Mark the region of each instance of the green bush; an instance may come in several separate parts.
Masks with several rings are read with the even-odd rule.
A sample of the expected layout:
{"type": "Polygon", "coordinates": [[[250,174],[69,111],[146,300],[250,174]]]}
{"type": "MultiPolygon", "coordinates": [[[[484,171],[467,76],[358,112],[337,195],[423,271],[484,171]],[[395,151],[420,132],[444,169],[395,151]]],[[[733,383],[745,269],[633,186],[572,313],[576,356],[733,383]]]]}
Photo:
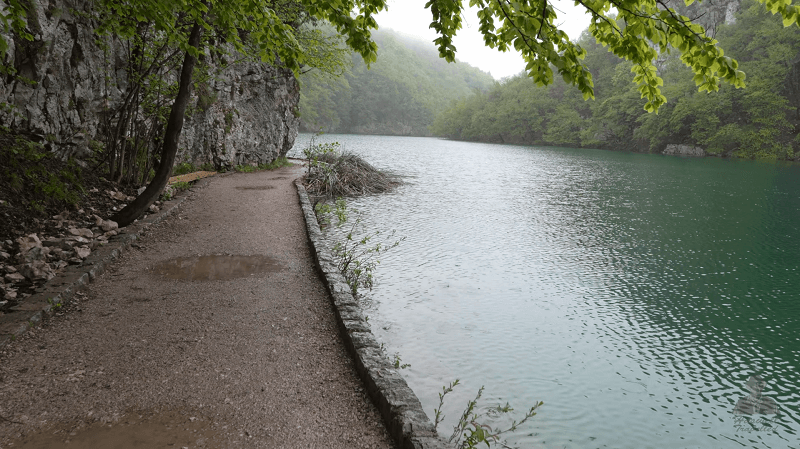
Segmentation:
{"type": "Polygon", "coordinates": [[[81,179],[81,168],[74,160],[70,160],[65,164],[57,159],[40,144],[19,136],[13,136],[9,134],[2,134],[0,138],[0,172],[6,180],[5,185],[14,193],[25,197],[29,208],[43,214],[48,207],[60,208],[67,206],[76,206],[85,192],[81,179]]]}
{"type": "Polygon", "coordinates": [[[176,176],[191,173],[196,171],[194,166],[188,162],[184,162],[177,165],[173,170],[173,176],[176,176]]]}

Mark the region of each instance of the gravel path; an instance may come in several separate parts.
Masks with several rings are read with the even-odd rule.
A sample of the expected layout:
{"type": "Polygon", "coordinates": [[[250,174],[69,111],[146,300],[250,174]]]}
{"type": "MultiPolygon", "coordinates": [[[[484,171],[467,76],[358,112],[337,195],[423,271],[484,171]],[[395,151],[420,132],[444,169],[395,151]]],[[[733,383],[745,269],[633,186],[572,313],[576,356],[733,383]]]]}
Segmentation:
{"type": "Polygon", "coordinates": [[[0,448],[98,447],[351,448],[393,448],[377,411],[365,393],[339,336],[330,301],[315,271],[293,180],[302,173],[300,167],[218,177],[190,196],[179,213],[150,229],[138,248],[132,248],[63,313],[0,350],[0,448]]]}

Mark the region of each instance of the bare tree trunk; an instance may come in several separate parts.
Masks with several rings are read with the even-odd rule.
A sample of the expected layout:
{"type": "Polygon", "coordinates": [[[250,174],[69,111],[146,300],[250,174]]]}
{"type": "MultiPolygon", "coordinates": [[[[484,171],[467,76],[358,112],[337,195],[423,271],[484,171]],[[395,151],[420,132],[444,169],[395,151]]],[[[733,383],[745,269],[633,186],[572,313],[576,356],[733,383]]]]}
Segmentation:
{"type": "MultiPolygon", "coordinates": [[[[190,52],[185,52],[179,82],[179,89],[171,110],[166,129],[161,154],[161,161],[153,179],[142,193],[132,202],[111,218],[118,223],[120,227],[127,226],[144,213],[157,198],[166,186],[172,170],[185,115],[185,111],[190,98],[193,71],[197,59],[190,52]]],[[[195,23],[191,31],[188,44],[196,49],[199,45],[202,29],[201,24],[195,23]]]]}

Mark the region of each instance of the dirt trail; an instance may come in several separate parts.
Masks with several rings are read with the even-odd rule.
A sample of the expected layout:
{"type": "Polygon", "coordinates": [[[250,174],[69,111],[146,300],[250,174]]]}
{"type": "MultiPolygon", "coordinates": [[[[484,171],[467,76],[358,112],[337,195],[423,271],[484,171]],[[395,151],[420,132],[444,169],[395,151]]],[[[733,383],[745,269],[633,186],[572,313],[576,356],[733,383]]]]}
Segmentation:
{"type": "Polygon", "coordinates": [[[0,448],[103,447],[134,448],[237,448],[389,448],[393,446],[376,410],[365,393],[338,333],[331,304],[314,269],[293,179],[301,174],[301,168],[291,167],[275,171],[233,175],[212,179],[207,187],[191,194],[179,213],[150,229],[138,248],[131,249],[83,294],[72,309],[0,350],[0,448]]]}

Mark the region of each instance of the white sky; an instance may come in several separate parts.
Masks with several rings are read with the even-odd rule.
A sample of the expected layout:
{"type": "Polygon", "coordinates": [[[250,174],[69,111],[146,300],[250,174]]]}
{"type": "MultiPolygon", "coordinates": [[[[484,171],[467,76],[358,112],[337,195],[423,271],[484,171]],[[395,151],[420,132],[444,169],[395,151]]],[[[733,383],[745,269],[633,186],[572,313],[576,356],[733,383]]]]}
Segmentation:
{"type": "MultiPolygon", "coordinates": [[[[454,40],[457,59],[470,64],[490,73],[496,79],[512,76],[524,70],[525,66],[520,55],[512,50],[505,53],[486,47],[478,29],[477,9],[466,9],[463,15],[462,27],[454,40]]],[[[430,42],[437,36],[430,28],[431,14],[424,6],[427,0],[388,0],[389,9],[375,16],[381,28],[388,28],[404,34],[418,37],[430,42]]],[[[582,8],[575,8],[573,0],[552,0],[558,16],[556,23],[567,33],[571,40],[576,40],[582,31],[589,26],[589,17],[582,8]]]]}

